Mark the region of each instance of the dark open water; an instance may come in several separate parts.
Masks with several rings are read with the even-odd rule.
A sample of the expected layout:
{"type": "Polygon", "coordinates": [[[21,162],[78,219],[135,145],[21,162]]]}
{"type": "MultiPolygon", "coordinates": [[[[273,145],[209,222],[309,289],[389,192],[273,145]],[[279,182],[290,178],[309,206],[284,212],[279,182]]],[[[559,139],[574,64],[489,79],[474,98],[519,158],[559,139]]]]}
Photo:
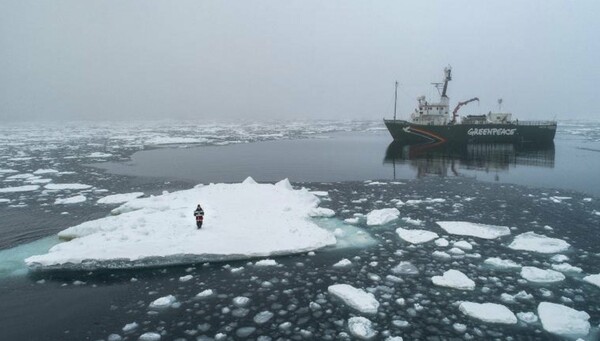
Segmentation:
{"type": "MultiPolygon", "coordinates": [[[[372,291],[382,305],[377,315],[369,316],[381,339],[389,335],[402,336],[406,340],[475,339],[561,339],[544,331],[539,322],[507,327],[470,320],[459,312],[454,302],[463,299],[481,302],[500,302],[500,294],[528,291],[535,299],[506,305],[514,312],[534,311],[541,300],[561,303],[590,314],[592,326],[600,324],[600,289],[581,282],[581,275],[568,275],[566,281],[544,286],[522,283],[517,272],[493,270],[480,265],[486,257],[509,258],[521,264],[549,268],[549,256],[507,249],[510,238],[499,242],[449,236],[450,240],[469,240],[481,258],[459,257],[446,261],[430,257],[437,248],[432,242],[414,248],[401,240],[393,233],[396,227],[415,228],[400,220],[390,225],[364,229],[379,241],[373,247],[319,252],[314,256],[302,255],[277,258],[282,267],[262,269],[240,262],[227,262],[232,267],[245,267],[242,272],[233,274],[222,264],[177,266],[160,269],[102,272],[7,275],[0,279],[0,340],[106,340],[110,334],[118,334],[125,340],[135,340],[145,331],[161,332],[163,340],[213,339],[220,332],[228,339],[255,339],[261,335],[275,339],[347,339],[346,320],[357,313],[329,297],[326,287],[335,283],[346,283],[372,291]],[[450,268],[459,269],[478,284],[474,293],[433,286],[428,278],[450,268]],[[421,275],[403,277],[399,284],[385,279],[399,261],[410,261],[418,267],[421,275]],[[178,308],[156,313],[147,308],[152,300],[172,293],[182,305],[178,308]],[[268,323],[259,325],[252,320],[256,313],[267,310],[275,315],[268,323]],[[193,300],[195,293],[212,288],[217,294],[204,302],[193,300]],[[352,260],[352,268],[338,271],[330,266],[344,257],[352,260]],[[241,310],[232,304],[232,298],[242,295],[250,298],[250,304],[241,310]],[[136,321],[140,327],[126,334],[122,327],[136,321]],[[467,325],[466,334],[453,329],[454,322],[467,325]],[[178,282],[179,276],[193,274],[192,281],[178,282]],[[406,305],[398,306],[397,298],[405,298],[406,305]],[[308,308],[315,301],[320,308],[308,308]]],[[[74,182],[90,182],[113,193],[141,190],[150,193],[189,187],[196,183],[242,181],[248,174],[260,181],[275,181],[287,177],[295,184],[330,192],[330,200],[321,205],[334,209],[340,219],[390,206],[393,199],[410,200],[445,198],[445,202],[402,206],[400,216],[423,220],[422,228],[440,231],[435,220],[462,220],[516,227],[513,234],[531,231],[566,240],[574,246],[567,254],[571,265],[582,267],[586,274],[600,273],[600,214],[600,186],[597,179],[600,162],[599,142],[570,134],[559,134],[554,146],[533,149],[504,146],[479,146],[461,150],[410,148],[392,145],[386,133],[342,133],[319,139],[274,141],[194,148],[164,148],[135,153],[129,161],[98,164],[110,174],[72,164],[74,182]],[[402,184],[370,185],[362,181],[400,179],[402,184]],[[552,196],[570,197],[559,203],[550,201],[552,196]]],[[[5,251],[37,248],[27,243],[80,222],[106,215],[109,208],[95,206],[93,201],[69,208],[46,205],[46,198],[19,194],[9,198],[24,203],[24,207],[0,207],[3,232],[0,238],[5,251]]],[[[596,339],[598,334],[592,333],[587,339],[596,339]]]]}

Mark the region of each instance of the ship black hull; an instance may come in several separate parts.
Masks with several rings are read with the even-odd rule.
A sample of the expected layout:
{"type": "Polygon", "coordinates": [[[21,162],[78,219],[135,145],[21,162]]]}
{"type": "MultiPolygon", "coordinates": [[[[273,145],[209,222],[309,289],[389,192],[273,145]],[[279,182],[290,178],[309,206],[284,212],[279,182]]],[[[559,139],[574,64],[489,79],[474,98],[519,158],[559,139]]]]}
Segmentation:
{"type": "Polygon", "coordinates": [[[399,120],[383,120],[394,140],[405,144],[426,143],[457,143],[461,144],[472,143],[531,143],[538,144],[551,143],[554,139],[556,131],[556,122],[550,122],[535,124],[530,123],[500,124],[466,124],[444,125],[426,125],[414,124],[407,121],[399,120]]]}

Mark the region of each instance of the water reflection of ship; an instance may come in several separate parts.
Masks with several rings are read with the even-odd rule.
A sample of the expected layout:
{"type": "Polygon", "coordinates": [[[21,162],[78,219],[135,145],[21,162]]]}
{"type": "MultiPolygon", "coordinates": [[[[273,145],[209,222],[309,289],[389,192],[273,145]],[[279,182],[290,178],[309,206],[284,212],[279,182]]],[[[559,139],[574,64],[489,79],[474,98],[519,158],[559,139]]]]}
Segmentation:
{"type": "Polygon", "coordinates": [[[394,141],[387,148],[384,163],[392,164],[394,168],[394,178],[396,174],[396,165],[408,164],[417,170],[417,177],[428,175],[434,175],[445,176],[452,175],[456,176],[460,175],[460,170],[471,170],[487,172],[504,172],[519,165],[528,166],[554,168],[555,152],[553,143],[540,145],[498,144],[472,144],[452,145],[435,143],[431,144],[405,145],[394,141]]]}

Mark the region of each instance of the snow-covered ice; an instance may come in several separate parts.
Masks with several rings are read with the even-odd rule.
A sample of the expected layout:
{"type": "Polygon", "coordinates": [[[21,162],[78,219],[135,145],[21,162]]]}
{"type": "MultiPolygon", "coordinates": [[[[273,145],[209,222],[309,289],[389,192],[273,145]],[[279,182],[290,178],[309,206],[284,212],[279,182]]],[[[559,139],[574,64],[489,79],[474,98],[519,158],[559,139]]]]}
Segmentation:
{"type": "Polygon", "coordinates": [[[36,191],[37,190],[41,187],[37,185],[25,185],[23,186],[18,186],[10,187],[0,188],[0,193],[10,193],[25,192],[36,191]]]}
{"type": "Polygon", "coordinates": [[[485,259],[484,264],[497,268],[502,269],[520,269],[521,265],[511,260],[498,258],[499,257],[490,257],[490,258],[485,259]]]}
{"type": "Polygon", "coordinates": [[[465,274],[458,270],[450,269],[452,270],[445,271],[442,276],[433,276],[431,279],[435,285],[447,287],[462,290],[475,290],[475,282],[467,277],[465,274]]]}
{"type": "Polygon", "coordinates": [[[551,238],[546,236],[537,234],[533,232],[527,232],[516,236],[512,243],[508,247],[515,250],[532,251],[542,253],[556,253],[566,251],[570,246],[570,244],[563,240],[555,238],[551,238]]]}
{"type": "Polygon", "coordinates": [[[438,221],[437,224],[449,234],[465,236],[470,236],[485,239],[495,239],[503,236],[510,235],[510,229],[505,226],[488,225],[461,221],[438,221]]]}
{"type": "Polygon", "coordinates": [[[377,331],[373,328],[372,323],[370,320],[364,317],[359,316],[357,317],[352,317],[348,319],[348,328],[351,334],[355,337],[362,340],[368,340],[372,339],[377,335],[377,331]]]}
{"type": "Polygon", "coordinates": [[[460,311],[469,316],[489,323],[512,324],[517,324],[517,317],[504,305],[493,303],[483,303],[483,304],[472,302],[461,302],[459,306],[460,311]]]}
{"type": "Polygon", "coordinates": [[[253,264],[256,266],[262,267],[269,266],[276,266],[277,264],[277,262],[275,260],[271,259],[264,259],[262,260],[257,261],[253,264]]]}
{"type": "Polygon", "coordinates": [[[346,284],[335,284],[328,287],[328,292],[332,295],[342,300],[347,305],[354,309],[366,314],[376,314],[380,303],[375,298],[373,294],[346,284]]]}
{"type": "Polygon", "coordinates": [[[287,179],[276,184],[256,184],[253,180],[240,184],[214,184],[152,197],[135,199],[113,210],[113,215],[100,219],[83,223],[60,232],[59,236],[64,239],[76,239],[55,245],[48,253],[27,258],[26,262],[30,267],[43,266],[71,266],[88,268],[103,267],[98,261],[109,261],[112,267],[145,266],[144,258],[148,258],[152,264],[164,264],[208,260],[240,259],[305,252],[336,244],[336,239],[332,233],[319,227],[309,219],[309,212],[318,205],[319,199],[304,189],[298,190],[287,189],[287,179]],[[199,202],[203,204],[206,214],[203,228],[197,231],[192,212],[199,202]]]}
{"type": "Polygon", "coordinates": [[[419,273],[419,272],[418,268],[411,263],[407,261],[401,261],[400,263],[391,269],[392,273],[400,275],[414,275],[419,273]]]}
{"type": "Polygon", "coordinates": [[[600,288],[600,274],[592,274],[594,275],[589,275],[584,277],[583,280],[600,288]]]}
{"type": "Polygon", "coordinates": [[[76,196],[64,198],[56,198],[54,204],[59,205],[64,205],[81,203],[86,201],[88,199],[83,195],[78,195],[76,196]]]}
{"type": "Polygon", "coordinates": [[[48,184],[44,186],[45,189],[50,190],[82,190],[91,188],[93,186],[89,185],[76,183],[56,183],[52,184],[48,184]]]}
{"type": "Polygon", "coordinates": [[[469,242],[462,240],[453,243],[453,246],[459,248],[463,250],[469,251],[473,249],[473,247],[469,242]]]}
{"type": "Polygon", "coordinates": [[[565,273],[580,273],[583,271],[580,267],[574,266],[568,263],[562,263],[558,264],[552,264],[551,266],[554,270],[565,273]]]}
{"type": "Polygon", "coordinates": [[[563,305],[549,302],[541,302],[538,306],[538,315],[544,329],[550,333],[573,338],[586,336],[590,330],[590,324],[588,321],[590,317],[586,312],[573,309],[563,305]]]}
{"type": "Polygon", "coordinates": [[[383,225],[395,220],[398,219],[400,213],[398,209],[394,208],[386,208],[370,211],[366,216],[367,221],[366,222],[368,226],[383,225]]]}
{"type": "Polygon", "coordinates": [[[130,193],[126,193],[109,195],[99,199],[96,203],[103,204],[121,204],[143,196],[145,194],[142,192],[134,192],[130,193]]]}
{"type": "Polygon", "coordinates": [[[351,261],[345,258],[341,260],[334,264],[333,265],[334,268],[343,268],[348,267],[352,265],[351,261]]]}
{"type": "Polygon", "coordinates": [[[546,270],[531,266],[524,266],[521,270],[521,276],[528,281],[536,283],[551,283],[561,281],[565,279],[565,277],[562,273],[552,270],[546,270]]]}
{"type": "Polygon", "coordinates": [[[171,307],[172,304],[176,302],[176,300],[175,296],[171,295],[166,295],[168,296],[161,297],[157,299],[150,303],[149,307],[153,309],[162,309],[171,307]]]}
{"type": "Polygon", "coordinates": [[[439,237],[437,233],[431,231],[414,229],[416,230],[411,230],[400,228],[396,228],[396,232],[400,238],[412,244],[419,244],[431,241],[439,237]]]}

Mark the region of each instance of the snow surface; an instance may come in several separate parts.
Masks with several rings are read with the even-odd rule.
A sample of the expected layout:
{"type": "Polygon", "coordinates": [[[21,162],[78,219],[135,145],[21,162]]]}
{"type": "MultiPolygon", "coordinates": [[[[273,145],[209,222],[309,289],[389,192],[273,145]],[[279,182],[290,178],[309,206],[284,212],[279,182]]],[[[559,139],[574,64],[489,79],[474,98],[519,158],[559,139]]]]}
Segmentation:
{"type": "Polygon", "coordinates": [[[319,199],[305,189],[289,190],[287,179],[275,184],[257,184],[250,179],[241,184],[213,184],[147,198],[135,199],[113,210],[111,216],[83,223],[60,232],[59,237],[73,240],[55,245],[48,253],[27,258],[26,262],[30,267],[69,266],[91,268],[107,266],[116,268],[199,261],[238,259],[305,252],[336,244],[336,238],[332,233],[319,227],[309,219],[309,212],[318,205],[319,199]],[[202,203],[206,213],[204,225],[200,230],[196,229],[193,211],[198,203],[202,203]]]}
{"type": "Polygon", "coordinates": [[[142,192],[134,192],[130,193],[116,194],[106,196],[98,200],[97,203],[102,204],[121,204],[143,196],[145,194],[142,192]]]}
{"type": "Polygon", "coordinates": [[[54,204],[75,204],[84,202],[87,200],[85,196],[83,195],[79,195],[75,196],[66,198],[59,198],[55,200],[54,204]]]}
{"type": "Polygon", "coordinates": [[[347,305],[354,309],[366,314],[376,314],[379,306],[379,302],[375,298],[373,294],[346,284],[335,284],[328,287],[328,292],[332,295],[342,300],[347,305]]]}
{"type": "Polygon", "coordinates": [[[472,302],[461,302],[459,306],[460,311],[469,316],[489,323],[512,324],[517,324],[517,317],[504,305],[492,303],[485,303],[481,304],[472,302]]]}
{"type": "Polygon", "coordinates": [[[533,232],[527,232],[516,236],[512,243],[508,247],[515,250],[532,251],[542,253],[556,253],[566,251],[570,246],[570,244],[563,240],[555,238],[551,238],[546,236],[537,234],[533,232]]]}
{"type": "Polygon", "coordinates": [[[451,269],[452,270],[445,271],[442,276],[433,276],[431,279],[435,285],[447,287],[462,290],[475,290],[475,282],[470,279],[462,272],[457,270],[451,269]]]}
{"type": "Polygon", "coordinates": [[[367,221],[366,222],[368,226],[383,225],[395,220],[398,219],[400,213],[398,209],[394,208],[386,208],[384,209],[374,210],[368,213],[366,216],[367,221]]]}
{"type": "Polygon", "coordinates": [[[528,281],[538,283],[551,283],[561,281],[565,279],[565,277],[562,273],[552,270],[546,270],[535,267],[529,266],[524,266],[521,270],[521,276],[528,281]]]}
{"type": "Polygon", "coordinates": [[[34,191],[40,188],[40,186],[36,185],[23,185],[25,186],[8,187],[4,188],[0,188],[0,193],[10,193],[23,192],[27,192],[34,191]]]}
{"type": "Polygon", "coordinates": [[[465,236],[471,236],[486,239],[495,239],[503,236],[510,235],[510,229],[504,226],[488,225],[468,222],[460,221],[438,221],[437,224],[449,234],[465,236]]]}
{"type": "Polygon", "coordinates": [[[431,241],[439,237],[437,233],[425,230],[411,230],[400,228],[396,228],[396,232],[400,238],[412,244],[419,244],[431,241]]]}
{"type": "Polygon", "coordinates": [[[590,317],[586,312],[576,310],[560,304],[545,302],[541,302],[538,306],[538,314],[544,329],[549,332],[555,334],[574,338],[586,336],[589,332],[590,328],[590,324],[588,321],[590,317]]]}

